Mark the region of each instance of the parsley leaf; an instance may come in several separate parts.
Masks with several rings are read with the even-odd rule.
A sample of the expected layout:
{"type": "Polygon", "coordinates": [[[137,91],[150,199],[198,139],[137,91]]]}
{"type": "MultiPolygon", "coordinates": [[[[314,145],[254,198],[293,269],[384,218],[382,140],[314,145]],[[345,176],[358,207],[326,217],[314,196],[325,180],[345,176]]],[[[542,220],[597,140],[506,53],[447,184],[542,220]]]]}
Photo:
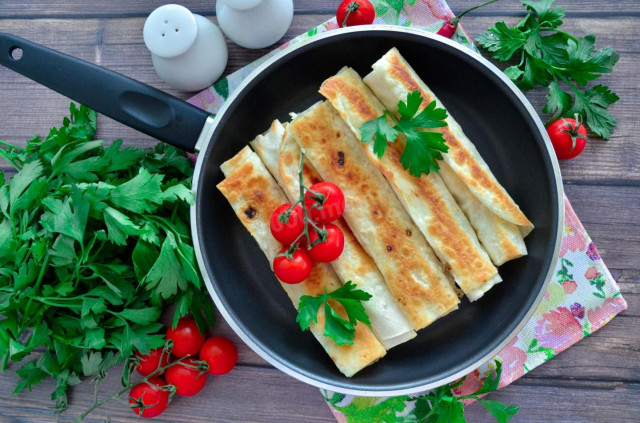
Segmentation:
{"type": "Polygon", "coordinates": [[[509,27],[503,22],[498,22],[486,32],[476,38],[477,43],[491,53],[494,59],[504,62],[515,58],[520,62],[505,69],[505,74],[523,90],[533,89],[537,84],[550,88],[547,100],[542,112],[552,114],[551,121],[564,117],[573,117],[576,113],[581,116],[592,132],[606,140],[609,139],[617,122],[608,111],[608,107],[619,99],[607,86],[600,85],[587,89],[587,84],[607,73],[611,73],[620,56],[610,47],[595,51],[595,35],[590,34],[577,38],[559,29],[566,11],[561,7],[554,7],[554,0],[522,1],[529,12],[523,20],[513,27],[509,27]],[[562,89],[560,84],[568,86],[568,90],[562,89]]]}
{"type": "Polygon", "coordinates": [[[360,128],[362,142],[369,142],[374,141],[374,152],[379,158],[383,156],[389,142],[396,142],[399,133],[403,134],[406,142],[400,160],[405,170],[414,176],[419,177],[423,174],[427,174],[432,170],[438,173],[439,167],[436,160],[442,160],[442,153],[449,151],[441,132],[428,130],[446,126],[447,113],[444,109],[436,108],[435,100],[427,105],[422,111],[418,112],[423,100],[420,92],[416,90],[407,94],[407,102],[399,101],[398,106],[399,119],[386,109],[382,116],[362,124],[360,128]]]}
{"type": "Polygon", "coordinates": [[[370,325],[369,319],[362,304],[363,301],[368,301],[372,296],[359,288],[349,280],[341,287],[327,294],[326,286],[323,294],[312,296],[305,295],[301,297],[298,307],[298,315],[296,320],[303,331],[308,330],[311,322],[318,322],[317,314],[324,303],[324,316],[325,324],[324,335],[334,340],[337,345],[352,345],[357,321],[370,325]],[[343,318],[330,302],[331,299],[341,305],[348,318],[343,318]]]}

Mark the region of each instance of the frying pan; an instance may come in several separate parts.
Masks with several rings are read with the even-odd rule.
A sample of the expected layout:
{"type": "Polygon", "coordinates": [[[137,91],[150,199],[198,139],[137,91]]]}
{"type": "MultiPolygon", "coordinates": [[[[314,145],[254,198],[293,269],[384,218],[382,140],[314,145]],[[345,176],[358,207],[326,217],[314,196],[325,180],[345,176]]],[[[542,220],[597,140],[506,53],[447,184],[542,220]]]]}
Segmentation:
{"type": "Polygon", "coordinates": [[[188,151],[199,151],[193,182],[196,198],[191,214],[193,238],[199,267],[215,304],[236,333],[258,354],[279,369],[307,383],[340,392],[362,395],[395,395],[415,393],[449,382],[475,369],[500,351],[530,318],[546,290],[558,255],[563,214],[562,188],[558,164],[543,126],[529,102],[501,71],[479,55],[447,39],[412,29],[386,26],[367,26],[332,31],[291,47],[264,63],[238,87],[215,117],[165,93],[124,76],[7,34],[0,34],[0,63],[30,78],[131,127],[188,151]],[[473,304],[463,300],[459,309],[419,332],[416,338],[390,350],[383,359],[349,379],[342,376],[309,331],[302,334],[295,321],[295,310],[278,284],[266,259],[216,187],[223,177],[219,167],[277,118],[287,122],[290,112],[301,112],[321,98],[317,91],[322,81],[347,64],[364,76],[377,59],[395,45],[460,123],[505,188],[535,225],[535,230],[526,239],[529,255],[499,267],[504,280],[473,304]],[[15,61],[10,53],[19,47],[23,56],[15,61]]]}

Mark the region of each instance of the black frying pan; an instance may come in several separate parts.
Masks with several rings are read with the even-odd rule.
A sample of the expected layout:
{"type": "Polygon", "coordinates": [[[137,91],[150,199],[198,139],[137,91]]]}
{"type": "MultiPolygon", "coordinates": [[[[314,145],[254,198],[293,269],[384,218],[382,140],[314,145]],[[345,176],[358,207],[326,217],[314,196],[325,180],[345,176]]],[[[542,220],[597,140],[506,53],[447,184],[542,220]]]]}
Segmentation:
{"type": "Polygon", "coordinates": [[[261,66],[232,95],[214,119],[205,112],[167,94],[129,78],[7,34],[0,34],[0,63],[24,75],[129,126],[188,151],[200,150],[193,183],[197,203],[192,209],[192,226],[197,258],[209,291],[227,321],[247,344],[270,363],[294,377],[317,386],[359,395],[396,395],[416,392],[446,383],[474,369],[495,355],[522,328],[541,300],[558,255],[563,218],[562,189],[558,165],[541,122],[524,96],[500,71],[477,54],[449,40],[417,30],[384,26],[368,26],[329,32],[315,37],[313,42],[293,46],[261,66]],[[301,332],[295,321],[295,309],[279,287],[266,259],[214,185],[223,180],[220,164],[233,156],[276,118],[287,122],[290,112],[300,112],[322,98],[317,92],[321,82],[347,64],[363,75],[370,71],[370,65],[395,45],[463,127],[497,177],[537,228],[526,239],[529,255],[499,267],[504,281],[474,303],[461,302],[460,309],[420,331],[418,337],[389,351],[383,359],[349,379],[343,377],[311,334],[301,332]],[[22,57],[15,61],[10,54],[16,48],[22,49],[22,57]]]}

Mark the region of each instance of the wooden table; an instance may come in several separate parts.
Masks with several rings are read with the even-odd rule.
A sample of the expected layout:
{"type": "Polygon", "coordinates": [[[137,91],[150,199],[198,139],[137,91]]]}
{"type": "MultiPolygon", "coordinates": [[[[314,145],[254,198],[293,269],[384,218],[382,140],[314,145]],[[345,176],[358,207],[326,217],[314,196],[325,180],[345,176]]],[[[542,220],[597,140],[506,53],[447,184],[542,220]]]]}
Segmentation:
{"type": "MultiPolygon", "coordinates": [[[[636,0],[559,0],[568,12],[564,28],[574,34],[596,33],[598,38],[597,47],[611,46],[622,56],[613,73],[603,78],[602,83],[609,85],[622,99],[610,109],[620,123],[609,142],[591,139],[580,157],[561,164],[566,193],[628,301],[630,308],[594,334],[499,392],[491,395],[491,399],[522,406],[516,421],[626,422],[639,421],[640,405],[640,149],[639,139],[640,81],[637,75],[640,62],[640,3],[636,0]]],[[[187,99],[190,95],[172,91],[155,74],[141,34],[143,24],[150,11],[166,2],[155,0],[112,0],[106,1],[58,0],[51,2],[4,0],[0,3],[0,29],[109,68],[187,99]]],[[[210,380],[203,393],[191,398],[178,398],[157,421],[176,422],[330,422],[335,421],[317,389],[297,381],[270,366],[242,343],[221,318],[214,332],[232,338],[239,347],[239,366],[228,375],[210,380]]],[[[0,72],[0,139],[21,144],[35,134],[46,134],[51,126],[58,126],[67,112],[69,100],[3,68],[0,72]]],[[[14,396],[10,395],[17,378],[12,372],[5,372],[0,379],[0,421],[21,422],[52,421],[50,394],[54,385],[50,381],[41,384],[32,392],[14,396]]],[[[473,37],[497,21],[517,22],[523,15],[524,9],[517,0],[503,0],[466,17],[462,23],[473,37]]],[[[330,18],[339,0],[295,0],[296,17],[284,41],[330,18]]],[[[151,146],[154,140],[100,115],[98,135],[108,140],[123,138],[130,145],[151,146]]],[[[70,407],[62,420],[70,420],[91,403],[92,387],[86,383],[72,390],[70,407]]],[[[229,43],[229,61],[226,73],[231,72],[259,57],[269,50],[246,50],[229,43]]],[[[127,408],[116,402],[105,406],[90,416],[92,421],[127,421],[134,417],[127,408]]],[[[183,0],[182,4],[194,12],[215,19],[215,0],[183,0]]],[[[493,421],[481,407],[473,404],[465,413],[470,422],[493,421]]],[[[536,109],[541,109],[546,91],[542,89],[526,93],[536,109]]],[[[114,371],[103,385],[103,392],[113,392],[119,386],[119,375],[114,371]]],[[[449,0],[455,13],[479,2],[473,0],[449,0]]],[[[0,169],[8,172],[9,166],[3,162],[0,169]]]]}

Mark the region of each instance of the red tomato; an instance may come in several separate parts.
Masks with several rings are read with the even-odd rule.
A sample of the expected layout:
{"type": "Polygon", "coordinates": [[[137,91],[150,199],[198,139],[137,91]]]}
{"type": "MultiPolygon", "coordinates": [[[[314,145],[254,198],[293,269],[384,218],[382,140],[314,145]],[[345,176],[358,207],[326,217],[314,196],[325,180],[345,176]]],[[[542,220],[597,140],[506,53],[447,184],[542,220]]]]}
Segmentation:
{"type": "Polygon", "coordinates": [[[184,317],[179,320],[177,325],[175,328],[169,327],[166,333],[166,339],[172,339],[174,344],[172,351],[172,355],[179,358],[188,355],[195,356],[198,352],[205,339],[205,337],[199,330],[194,319],[190,317],[184,317]]]}
{"type": "Polygon", "coordinates": [[[209,366],[208,372],[215,375],[222,375],[227,373],[234,368],[238,360],[238,355],[236,347],[229,339],[222,337],[212,337],[205,342],[201,349],[199,356],[200,359],[207,362],[209,366]]]}
{"type": "Polygon", "coordinates": [[[285,223],[280,220],[281,215],[291,206],[291,203],[287,203],[280,206],[275,210],[270,219],[270,226],[271,232],[275,239],[285,245],[289,245],[304,231],[304,216],[302,206],[299,204],[294,207],[291,211],[285,223]]]}
{"type": "Polygon", "coordinates": [[[163,367],[169,364],[169,354],[165,353],[163,355],[163,348],[158,348],[150,351],[149,355],[143,355],[136,351],[135,354],[136,356],[140,357],[140,361],[136,367],[136,369],[141,376],[146,376],[152,373],[162,366],[163,367]],[[162,356],[162,364],[159,362],[162,356]]]}
{"type": "Polygon", "coordinates": [[[371,24],[375,17],[375,9],[369,0],[344,0],[338,7],[336,16],[339,27],[371,24]]]}
{"type": "Polygon", "coordinates": [[[176,394],[183,396],[193,396],[202,390],[205,385],[206,379],[206,371],[197,367],[199,367],[200,362],[192,358],[188,358],[180,363],[169,367],[166,372],[166,381],[176,387],[176,394]]]}
{"type": "Polygon", "coordinates": [[[579,120],[568,118],[561,118],[547,125],[547,131],[552,143],[558,159],[570,159],[579,155],[584,149],[587,139],[587,135],[585,127],[579,120]]]}
{"type": "MultiPolygon", "coordinates": [[[[338,226],[329,223],[323,226],[327,233],[327,238],[325,242],[321,242],[315,245],[308,251],[309,255],[313,260],[321,262],[330,262],[338,258],[342,252],[344,247],[344,234],[338,226]]],[[[319,237],[315,230],[310,228],[309,231],[311,246],[319,237]]]]}
{"type": "Polygon", "coordinates": [[[322,203],[318,202],[313,198],[313,194],[307,191],[305,195],[305,205],[308,211],[308,214],[314,222],[321,223],[329,223],[338,219],[342,216],[345,206],[345,200],[344,195],[338,186],[329,182],[321,182],[311,186],[309,189],[313,191],[324,195],[325,197],[322,203]]]}
{"type": "MultiPolygon", "coordinates": [[[[273,265],[274,271],[279,280],[285,283],[292,284],[300,283],[306,279],[311,272],[312,262],[308,254],[299,248],[297,248],[290,259],[284,256],[279,256],[275,258],[273,265]]],[[[287,249],[283,249],[280,253],[284,253],[287,249]]]]}
{"type": "Polygon", "coordinates": [[[161,388],[167,384],[159,377],[151,377],[147,381],[134,386],[129,393],[129,403],[138,406],[132,408],[133,412],[139,416],[149,418],[158,416],[165,411],[168,405],[170,395],[169,391],[161,388]],[[141,403],[144,407],[140,410],[141,403]]]}

